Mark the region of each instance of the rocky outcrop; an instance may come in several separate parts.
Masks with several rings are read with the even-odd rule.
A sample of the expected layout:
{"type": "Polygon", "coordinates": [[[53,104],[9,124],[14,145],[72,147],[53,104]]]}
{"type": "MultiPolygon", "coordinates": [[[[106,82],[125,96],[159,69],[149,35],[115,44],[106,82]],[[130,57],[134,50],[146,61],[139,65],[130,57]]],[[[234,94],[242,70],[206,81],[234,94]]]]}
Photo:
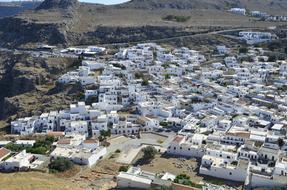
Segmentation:
{"type": "Polygon", "coordinates": [[[19,18],[4,18],[0,20],[0,46],[14,47],[29,43],[38,43],[40,42],[52,44],[65,44],[66,42],[65,34],[61,32],[59,25],[55,24],[50,24],[29,22],[19,18]]]}
{"type": "Polygon", "coordinates": [[[23,2],[0,2],[0,17],[4,17],[13,16],[26,10],[30,10],[35,8],[39,6],[40,4],[40,2],[30,2],[27,1],[23,2]]]}
{"type": "MultiPolygon", "coordinates": [[[[59,96],[58,100],[65,102],[65,97],[60,90],[53,93],[49,91],[54,88],[55,82],[59,76],[73,66],[74,60],[65,58],[59,59],[52,59],[32,58],[28,55],[21,54],[19,55],[15,55],[11,53],[2,53],[0,55],[0,104],[0,119],[5,119],[15,114],[26,115],[38,109],[42,109],[44,104],[48,108],[52,106],[50,103],[54,101],[55,102],[54,98],[59,96]]],[[[68,91],[66,95],[69,95],[68,91]]]]}
{"type": "MultiPolygon", "coordinates": [[[[75,91],[75,86],[70,86],[54,87],[48,87],[45,89],[40,90],[36,90],[15,96],[11,97],[6,97],[3,101],[2,107],[3,105],[2,119],[6,119],[12,116],[15,118],[26,117],[35,115],[39,115],[44,112],[47,112],[55,110],[66,109],[74,100],[75,93],[70,93],[75,91]],[[54,90],[55,87],[58,90],[54,90]]],[[[82,88],[77,88],[77,94],[82,88]]]]}
{"type": "Polygon", "coordinates": [[[78,6],[79,6],[79,2],[76,0],[45,0],[44,2],[39,5],[36,9],[38,10],[42,10],[45,9],[43,10],[54,9],[72,9],[78,6]]]}
{"type": "Polygon", "coordinates": [[[72,45],[85,44],[87,45],[115,43],[132,42],[140,42],[140,41],[174,37],[181,35],[188,35],[193,33],[184,28],[178,27],[148,26],[124,27],[120,27],[106,26],[108,27],[99,26],[93,31],[85,33],[76,33],[70,32],[65,24],[50,24],[30,23],[21,19],[17,18],[8,18],[0,20],[0,46],[11,47],[18,47],[24,44],[33,43],[46,43],[52,45],[72,45]]]}
{"type": "Polygon", "coordinates": [[[92,44],[101,43],[103,44],[116,43],[139,42],[147,40],[153,40],[158,39],[169,38],[178,36],[194,34],[193,32],[188,30],[187,28],[181,27],[175,27],[153,26],[140,26],[138,27],[99,27],[93,32],[85,33],[82,37],[80,42],[78,43],[83,44],[92,44]]]}

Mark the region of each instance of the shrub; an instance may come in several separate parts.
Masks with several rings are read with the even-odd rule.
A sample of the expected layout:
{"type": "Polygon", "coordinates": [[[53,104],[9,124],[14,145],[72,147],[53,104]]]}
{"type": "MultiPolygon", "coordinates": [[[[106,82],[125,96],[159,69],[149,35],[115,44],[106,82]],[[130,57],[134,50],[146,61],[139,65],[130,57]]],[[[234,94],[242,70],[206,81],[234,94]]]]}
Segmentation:
{"type": "Polygon", "coordinates": [[[185,174],[181,174],[177,176],[176,177],[174,180],[175,183],[177,183],[190,186],[193,187],[195,187],[201,189],[202,187],[202,185],[201,184],[197,184],[193,182],[190,180],[190,176],[189,176],[185,174]]]}
{"type": "Polygon", "coordinates": [[[235,161],[231,162],[231,165],[237,166],[238,165],[238,161],[235,161]]]}
{"type": "Polygon", "coordinates": [[[128,166],[120,166],[119,171],[120,172],[127,172],[128,170],[128,166]]]}
{"type": "Polygon", "coordinates": [[[168,123],[164,121],[161,121],[160,124],[161,126],[166,127],[168,126],[168,123]]]}
{"type": "Polygon", "coordinates": [[[55,172],[55,171],[59,172],[63,172],[68,170],[72,168],[73,168],[74,164],[70,160],[66,160],[65,158],[58,157],[58,158],[50,163],[49,167],[50,171],[55,172]]]}
{"type": "Polygon", "coordinates": [[[181,22],[185,22],[189,20],[190,18],[190,16],[180,16],[172,15],[168,15],[164,17],[161,19],[169,21],[181,22]]]}
{"type": "Polygon", "coordinates": [[[34,143],[33,147],[27,147],[27,148],[21,145],[17,145],[12,143],[6,145],[5,148],[9,149],[10,150],[15,152],[19,152],[25,149],[26,149],[27,152],[35,154],[45,154],[49,151],[51,150],[52,145],[55,140],[55,138],[51,136],[49,136],[44,139],[36,140],[35,145],[34,143]]]}
{"type": "Polygon", "coordinates": [[[10,143],[6,145],[5,144],[5,148],[15,152],[19,152],[25,149],[24,148],[24,147],[20,145],[12,144],[14,143],[10,143]]]}
{"type": "Polygon", "coordinates": [[[121,150],[118,149],[114,152],[117,153],[121,153],[121,150]]]}

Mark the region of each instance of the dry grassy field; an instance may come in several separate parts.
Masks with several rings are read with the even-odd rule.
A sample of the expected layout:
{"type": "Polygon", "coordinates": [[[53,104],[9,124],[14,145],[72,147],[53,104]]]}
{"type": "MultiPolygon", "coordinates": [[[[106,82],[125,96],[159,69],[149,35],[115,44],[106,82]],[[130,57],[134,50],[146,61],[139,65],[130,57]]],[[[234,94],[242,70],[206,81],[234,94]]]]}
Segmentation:
{"type": "Polygon", "coordinates": [[[30,172],[28,173],[20,173],[4,174],[0,174],[0,177],[1,189],[6,190],[82,190],[85,189],[80,187],[76,184],[71,183],[64,179],[58,178],[57,176],[50,174],[34,172],[30,172]]]}
{"type": "Polygon", "coordinates": [[[83,4],[72,14],[65,13],[58,10],[46,11],[28,11],[23,14],[18,15],[18,17],[31,22],[32,21],[38,23],[65,23],[69,32],[82,33],[93,31],[99,26],[114,27],[136,27],[149,25],[150,26],[159,26],[182,27],[212,27],[216,26],[225,27],[266,27],[276,25],[280,25],[283,23],[265,22],[257,21],[257,19],[249,17],[232,14],[225,10],[205,9],[203,10],[199,9],[189,10],[167,9],[153,10],[155,9],[141,9],[108,7],[91,5],[89,6],[83,4]],[[183,22],[164,21],[163,18],[168,15],[185,16],[190,17],[189,21],[183,22]]]}
{"type": "Polygon", "coordinates": [[[169,172],[175,175],[178,175],[184,173],[190,176],[193,181],[197,183],[202,182],[203,178],[199,176],[197,176],[197,164],[196,160],[192,159],[181,159],[169,157],[166,157],[161,155],[157,155],[151,162],[140,167],[144,170],[156,173],[165,172],[169,172]]]}
{"type": "Polygon", "coordinates": [[[107,190],[116,187],[116,183],[114,180],[114,175],[116,175],[120,166],[120,164],[115,163],[115,159],[111,158],[109,159],[103,160],[96,165],[96,166],[92,168],[88,168],[77,166],[74,170],[67,172],[55,174],[42,173],[38,172],[29,172],[5,174],[0,174],[0,178],[1,190],[65,190],[87,190],[85,189],[94,190],[107,190]]]}

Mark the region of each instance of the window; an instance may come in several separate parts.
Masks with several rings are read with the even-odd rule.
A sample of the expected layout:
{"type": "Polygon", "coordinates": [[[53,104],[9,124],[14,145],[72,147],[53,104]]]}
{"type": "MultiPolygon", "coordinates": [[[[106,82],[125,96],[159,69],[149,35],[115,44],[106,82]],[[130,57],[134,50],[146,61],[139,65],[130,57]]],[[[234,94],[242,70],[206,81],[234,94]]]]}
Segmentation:
{"type": "Polygon", "coordinates": [[[232,175],[232,172],[230,172],[229,175],[232,175]]]}

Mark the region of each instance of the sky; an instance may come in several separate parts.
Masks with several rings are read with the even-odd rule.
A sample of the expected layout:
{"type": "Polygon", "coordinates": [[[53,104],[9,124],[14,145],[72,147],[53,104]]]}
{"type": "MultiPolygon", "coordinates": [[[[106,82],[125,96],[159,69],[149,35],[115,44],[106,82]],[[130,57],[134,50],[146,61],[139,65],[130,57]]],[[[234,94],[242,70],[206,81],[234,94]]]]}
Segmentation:
{"type": "MultiPolygon", "coordinates": [[[[106,4],[117,4],[129,1],[130,0],[80,0],[78,1],[85,2],[97,3],[106,4]]],[[[13,0],[0,0],[0,1],[4,1],[8,2],[13,0]]]]}

